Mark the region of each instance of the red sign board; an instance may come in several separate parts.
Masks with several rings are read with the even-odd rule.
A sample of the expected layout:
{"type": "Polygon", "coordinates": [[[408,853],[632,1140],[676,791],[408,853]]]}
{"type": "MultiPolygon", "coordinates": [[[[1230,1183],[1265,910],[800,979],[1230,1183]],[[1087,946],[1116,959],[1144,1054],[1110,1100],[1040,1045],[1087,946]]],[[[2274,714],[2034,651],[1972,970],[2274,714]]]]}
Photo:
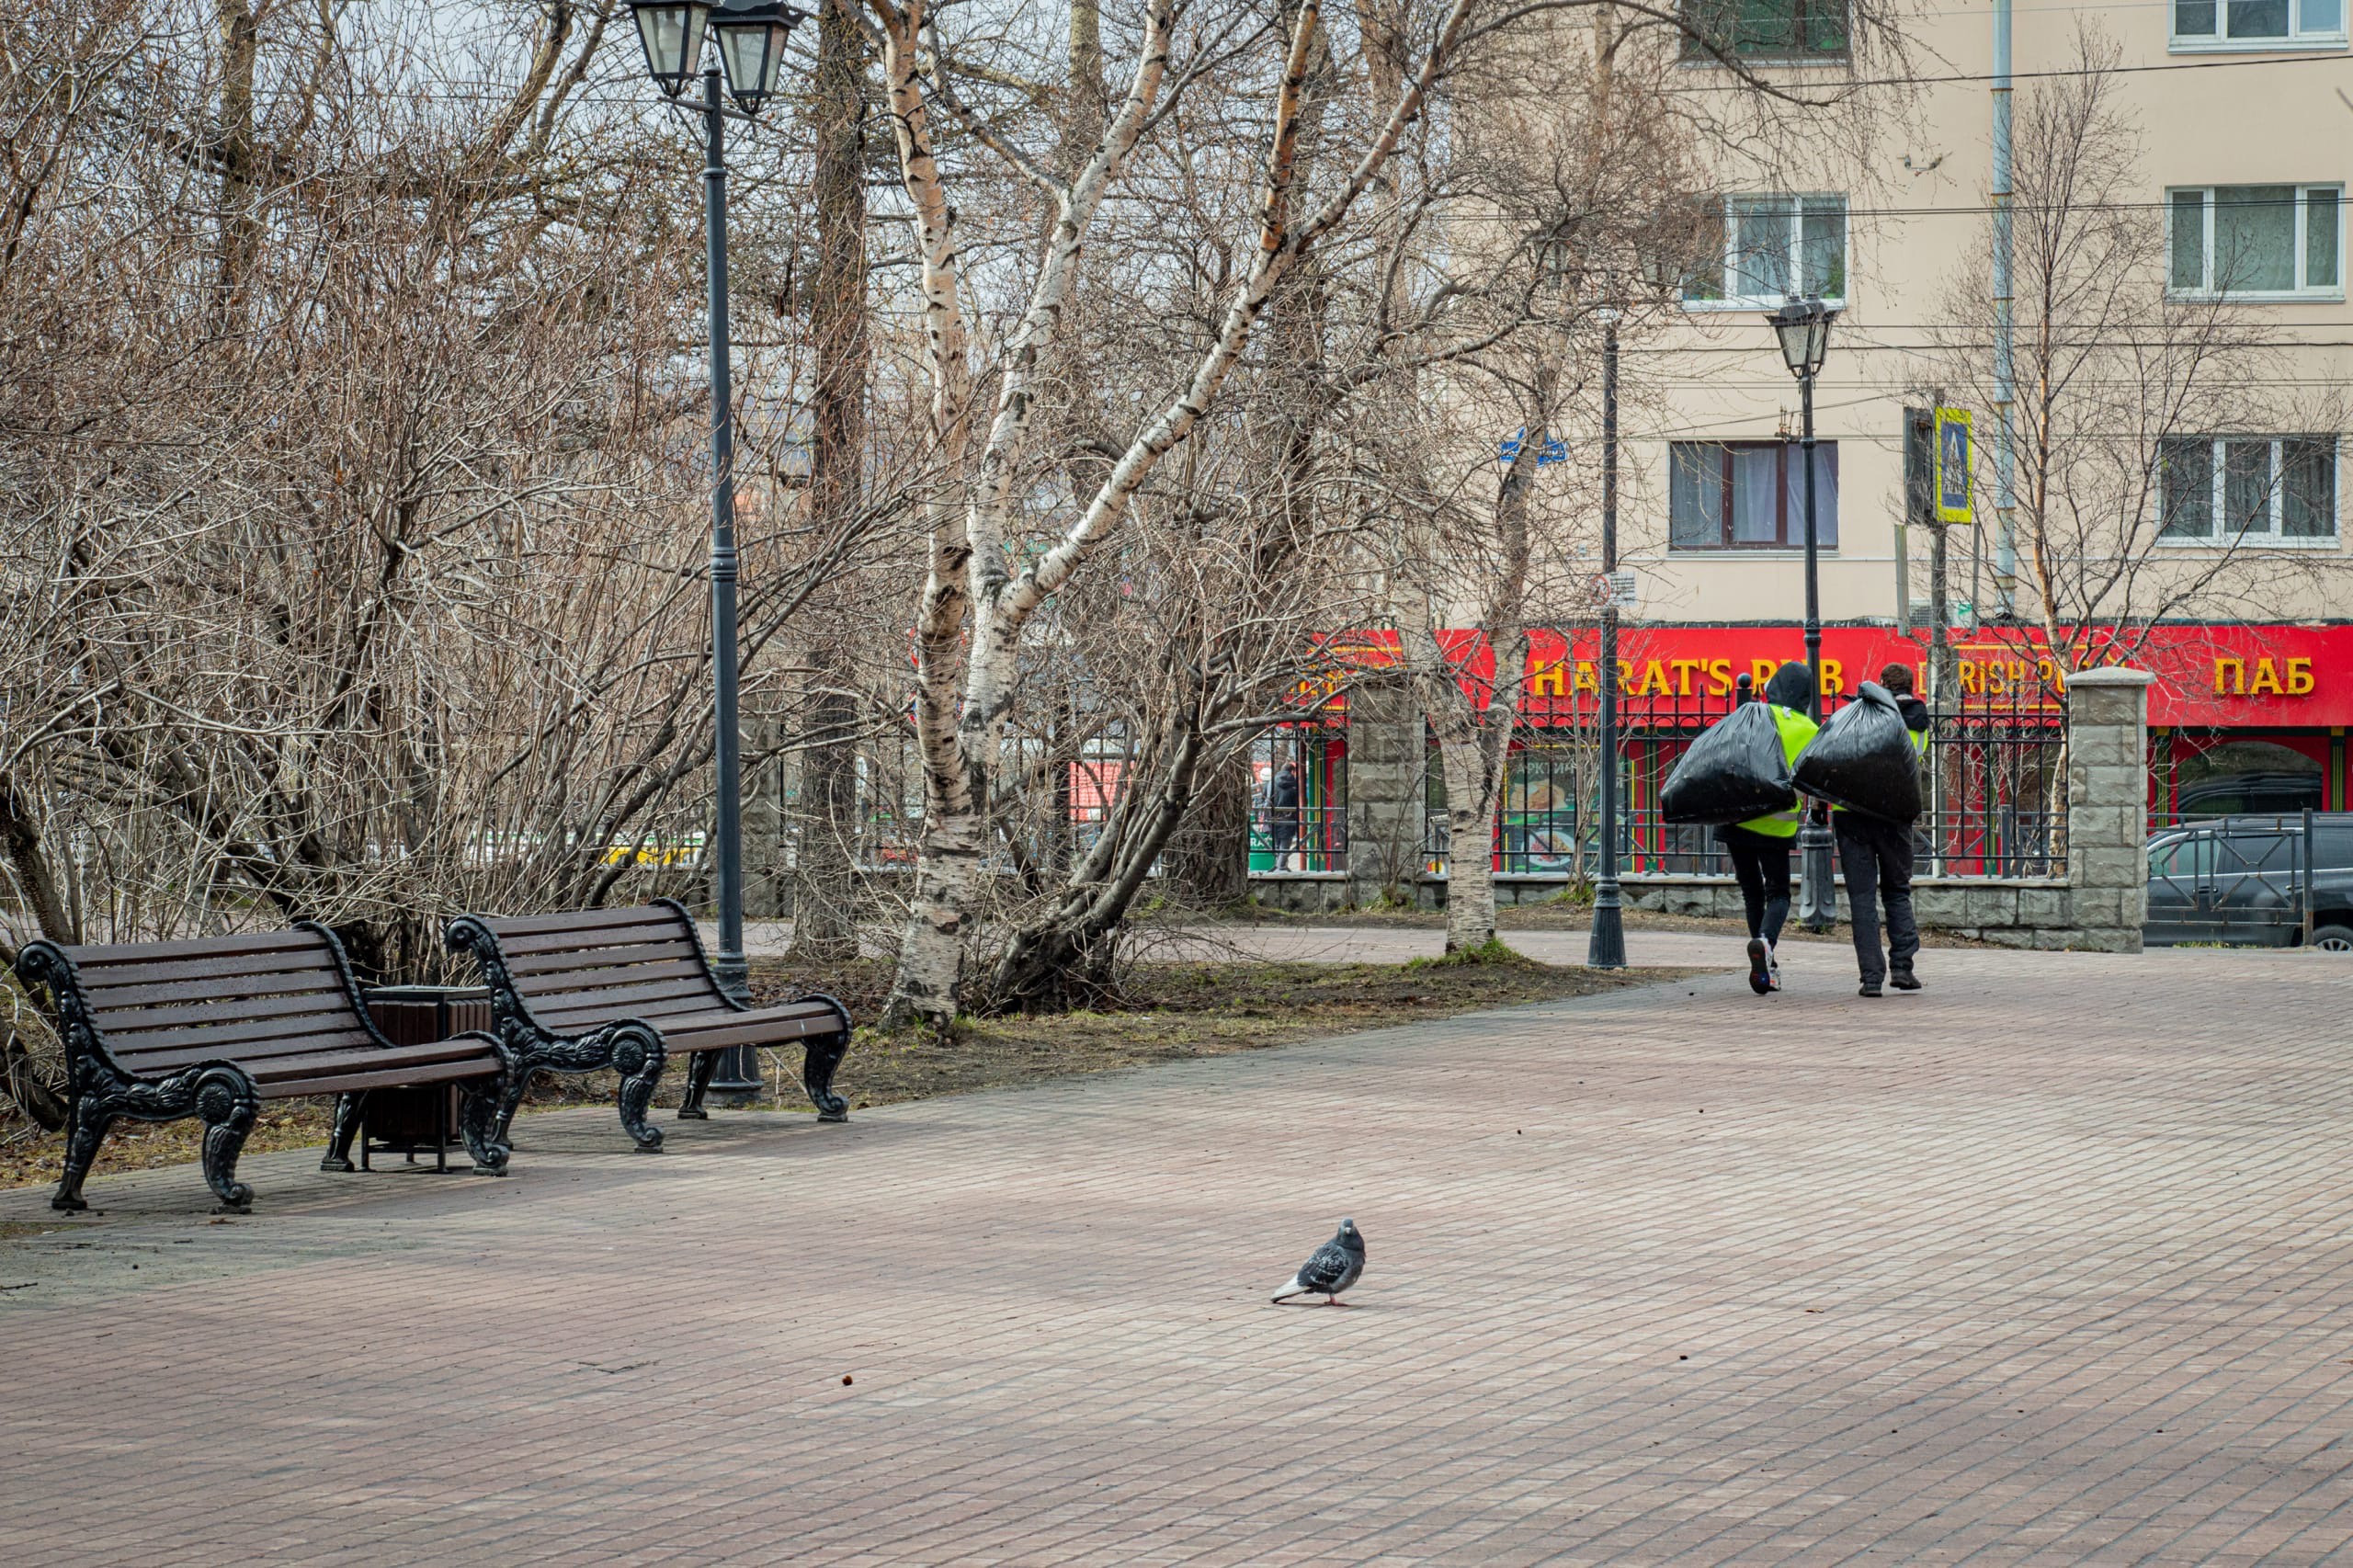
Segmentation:
{"type": "MultiPolygon", "coordinates": [[[[2293,728],[2353,724],[2353,625],[2183,625],[2151,628],[2135,645],[2106,648],[2089,662],[2144,668],[2154,676],[2149,717],[2152,724],[2222,728],[2293,728]]],[[[1780,662],[1803,658],[1802,634],[1796,627],[1652,624],[1620,631],[1620,689],[1630,705],[1711,707],[1727,702],[1739,675],[1749,674],[1759,690],[1780,662]]],[[[2064,672],[2038,629],[2021,627],[1952,633],[1961,706],[2062,707],[2064,672]]],[[[1597,690],[1597,631],[1531,631],[1523,707],[1529,721],[1539,724],[1589,714],[1597,690]]],[[[1921,669],[1927,641],[1879,627],[1824,627],[1821,676],[1826,696],[1846,695],[1893,662],[1921,669]]],[[[1441,631],[1439,641],[1466,690],[1485,702],[1495,684],[1494,654],[1479,631],[1441,631]]],[[[1401,654],[1394,632],[1366,631],[1332,638],[1327,644],[1337,664],[1362,668],[1395,667],[1401,654]]]]}

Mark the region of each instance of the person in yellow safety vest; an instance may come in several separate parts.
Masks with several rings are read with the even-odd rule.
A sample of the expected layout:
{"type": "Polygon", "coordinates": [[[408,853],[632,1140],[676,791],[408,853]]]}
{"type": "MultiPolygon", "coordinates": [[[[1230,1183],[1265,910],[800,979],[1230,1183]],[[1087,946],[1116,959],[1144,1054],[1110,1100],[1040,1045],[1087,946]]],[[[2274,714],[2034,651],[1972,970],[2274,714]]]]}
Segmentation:
{"type": "MultiPolygon", "coordinates": [[[[1911,884],[1915,856],[1913,822],[1896,823],[1864,812],[1839,810],[1832,815],[1860,978],[1859,996],[1881,997],[1884,983],[1904,992],[1922,989],[1914,964],[1921,942],[1913,908],[1911,884]],[[1882,907],[1888,945],[1882,953],[1880,930],[1882,907]]],[[[1929,713],[1915,693],[1913,673],[1907,665],[1891,663],[1880,674],[1880,684],[1893,697],[1904,718],[1915,756],[1925,752],[1929,735],[1929,713]]]]}
{"type": "MultiPolygon", "coordinates": [[[[1802,802],[1788,811],[1771,813],[1718,830],[1741,888],[1749,935],[1747,949],[1752,989],[1760,996],[1780,988],[1775,949],[1790,906],[1790,855],[1802,814],[1802,802]]],[[[1764,697],[1781,740],[1786,760],[1791,766],[1819,727],[1810,716],[1816,676],[1809,664],[1795,660],[1782,664],[1768,680],[1764,697]]]]}

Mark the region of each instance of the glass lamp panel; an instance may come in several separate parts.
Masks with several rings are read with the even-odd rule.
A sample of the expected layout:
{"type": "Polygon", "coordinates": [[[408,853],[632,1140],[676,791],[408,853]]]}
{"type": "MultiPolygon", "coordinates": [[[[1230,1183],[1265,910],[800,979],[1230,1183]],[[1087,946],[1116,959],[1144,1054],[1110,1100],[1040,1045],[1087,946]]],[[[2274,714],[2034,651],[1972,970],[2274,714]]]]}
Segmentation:
{"type": "Polygon", "coordinates": [[[706,20],[712,6],[699,0],[680,0],[667,4],[637,4],[632,8],[651,74],[665,90],[675,95],[699,72],[706,20]]]}
{"type": "Polygon", "coordinates": [[[715,26],[721,62],[731,92],[746,109],[756,108],[773,95],[780,73],[787,26],[765,21],[752,25],[738,24],[715,26]]]}

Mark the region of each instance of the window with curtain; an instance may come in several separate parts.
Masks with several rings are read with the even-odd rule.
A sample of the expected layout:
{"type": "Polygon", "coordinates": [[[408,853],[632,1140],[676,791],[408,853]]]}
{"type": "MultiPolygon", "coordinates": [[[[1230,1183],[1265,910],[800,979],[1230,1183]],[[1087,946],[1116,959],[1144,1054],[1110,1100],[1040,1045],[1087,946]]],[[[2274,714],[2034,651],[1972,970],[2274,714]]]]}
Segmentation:
{"type": "Polygon", "coordinates": [[[2172,10],[2172,45],[2177,51],[2241,48],[2277,48],[2284,44],[2341,45],[2347,40],[2345,0],[2174,0],[2172,10]]]}
{"type": "MultiPolygon", "coordinates": [[[[1742,442],[1670,442],[1670,547],[1678,551],[1802,548],[1805,510],[1805,468],[1802,447],[1793,440],[1742,442]]],[[[1835,550],[1837,540],[1838,483],[1836,442],[1820,441],[1815,450],[1816,529],[1819,548],[1835,550]]]]}
{"type": "Polygon", "coordinates": [[[1687,60],[1731,58],[1747,61],[1842,59],[1849,53],[1848,8],[1846,0],[1684,0],[1679,12],[1683,25],[1682,57],[1687,60]]]}
{"type": "Polygon", "coordinates": [[[1707,259],[1684,281],[1685,304],[1702,307],[1775,308],[1792,297],[1812,295],[1835,303],[1844,301],[1847,270],[1847,206],[1845,195],[1730,195],[1712,204],[1707,259]]]}
{"type": "Polygon", "coordinates": [[[2168,191],[2168,286],[2173,292],[2185,295],[2336,296],[2342,295],[2342,186],[2282,184],[2173,188],[2168,191]]]}
{"type": "Polygon", "coordinates": [[[2177,541],[2234,541],[2250,538],[2287,540],[2335,540],[2337,536],[2337,441],[2334,436],[2177,437],[2160,443],[2161,538],[2177,541]]]}

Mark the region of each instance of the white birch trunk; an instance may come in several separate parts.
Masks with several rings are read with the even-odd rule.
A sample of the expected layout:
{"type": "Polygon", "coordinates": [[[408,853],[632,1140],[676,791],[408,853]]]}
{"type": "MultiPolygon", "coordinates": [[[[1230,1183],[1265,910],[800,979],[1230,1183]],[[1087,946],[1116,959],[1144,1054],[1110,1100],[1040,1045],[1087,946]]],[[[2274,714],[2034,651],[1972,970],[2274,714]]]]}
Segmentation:
{"type": "MultiPolygon", "coordinates": [[[[1174,17],[1172,0],[1154,0],[1130,90],[1087,162],[1066,186],[996,137],[974,116],[961,124],[1055,199],[1058,216],[1029,307],[1009,343],[994,417],[976,461],[959,539],[936,513],[931,573],[918,625],[917,724],[926,778],[926,809],[912,906],[885,1023],[948,1024],[956,1011],[966,920],[972,907],[987,829],[982,811],[1018,679],[1018,640],[1028,620],[1117,529],[1155,464],[1193,431],[1240,358],[1274,288],[1310,244],[1338,223],[1394,151],[1466,27],[1477,0],[1455,0],[1427,59],[1340,190],[1304,225],[1291,216],[1302,92],[1319,17],[1319,0],[1302,4],[1289,44],[1253,265],[1183,393],[1137,436],[1066,534],[1032,566],[1008,576],[1005,548],[1009,491],[1041,360],[1066,312],[1080,253],[1109,183],[1147,121],[1165,77],[1174,17]],[[970,659],[963,665],[961,713],[953,699],[957,634],[968,607],[972,619],[970,659]]],[[[928,22],[924,0],[900,9],[885,0],[869,0],[881,24],[904,182],[917,210],[923,240],[925,306],[937,417],[959,451],[970,391],[952,241],[953,213],[932,153],[917,50],[928,22]]]]}

